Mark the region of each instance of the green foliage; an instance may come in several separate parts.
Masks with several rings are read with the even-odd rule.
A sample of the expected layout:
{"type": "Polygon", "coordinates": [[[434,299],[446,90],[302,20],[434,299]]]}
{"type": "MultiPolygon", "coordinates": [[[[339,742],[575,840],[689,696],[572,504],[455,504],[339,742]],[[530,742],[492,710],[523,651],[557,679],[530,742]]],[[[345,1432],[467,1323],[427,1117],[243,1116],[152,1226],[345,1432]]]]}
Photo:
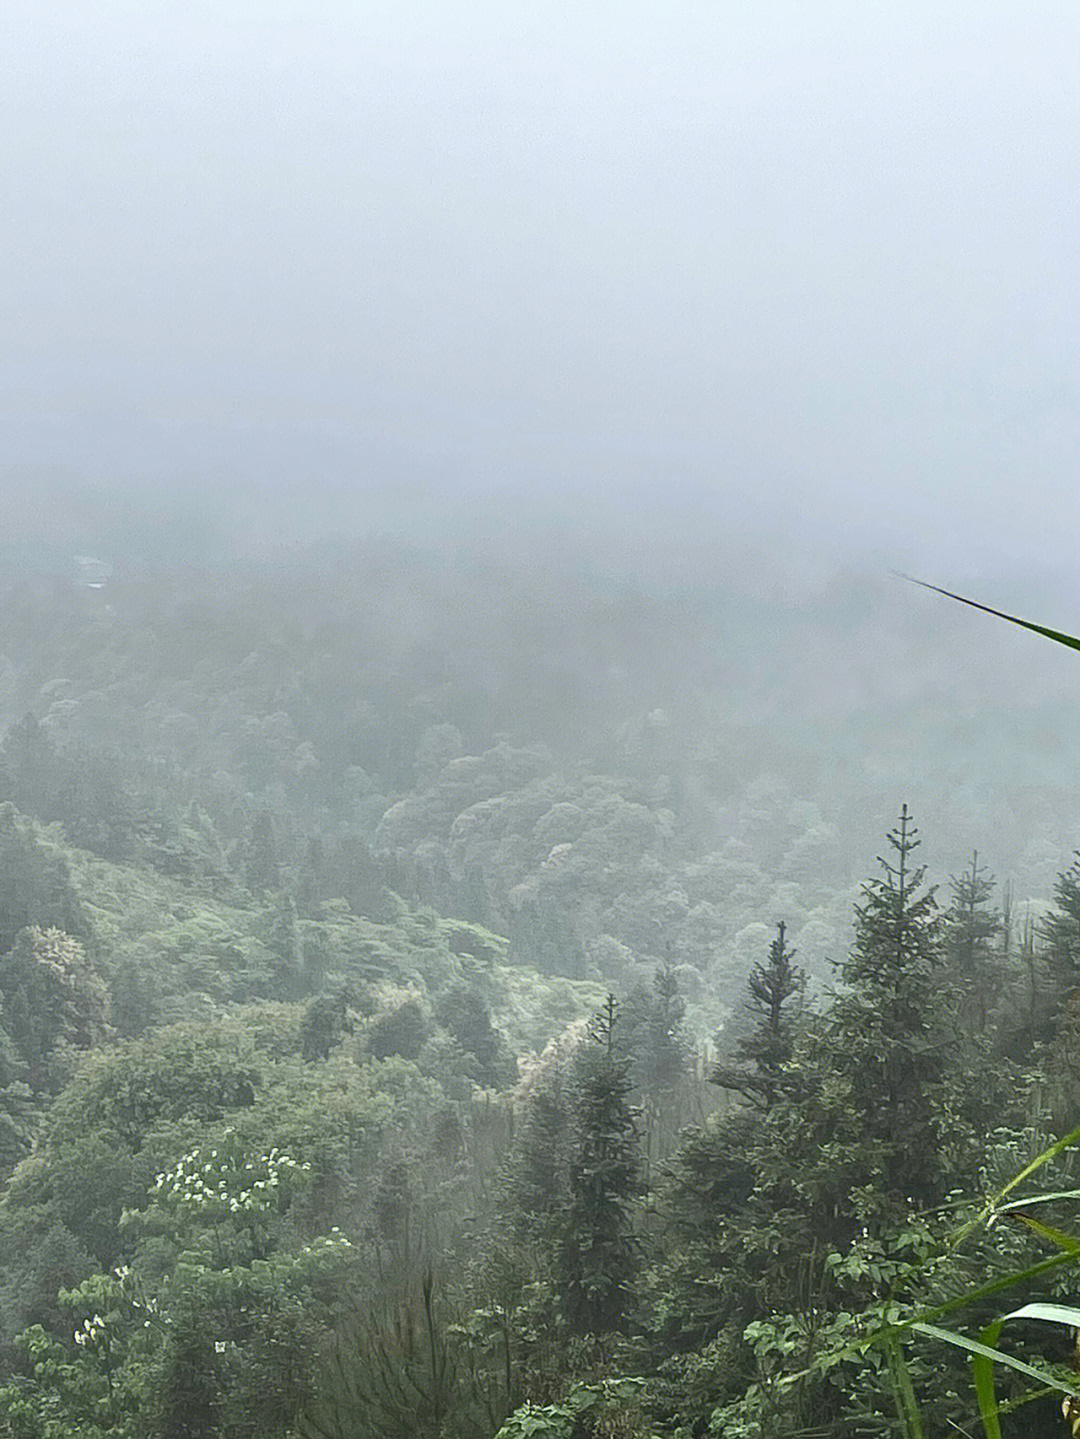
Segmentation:
{"type": "Polygon", "coordinates": [[[503,1356],[469,1345],[465,1329],[452,1321],[436,1294],[433,1274],[427,1269],[412,1286],[400,1286],[397,1293],[365,1317],[351,1316],[338,1334],[331,1356],[320,1372],[318,1389],[306,1408],[300,1423],[301,1439],[475,1439],[492,1434],[510,1406],[503,1356]]]}
{"type": "Polygon", "coordinates": [[[807,1128],[807,1142],[823,1141],[815,1181],[819,1203],[826,1193],[838,1212],[856,1218],[858,1189],[871,1183],[880,1204],[931,1203],[942,1197],[947,1180],[938,1168],[935,1123],[938,1096],[956,1040],[948,994],[942,979],[941,926],[933,890],[924,887],[925,868],[913,863],[919,837],[905,806],[887,841],[894,859],[879,859],[882,874],[864,885],[863,901],[855,910],[855,944],[838,971],[843,986],[816,1031],[809,1050],[820,1070],[818,1106],[821,1118],[807,1128]]]}
{"type": "Polygon", "coordinates": [[[54,843],[42,836],[34,824],[20,815],[10,802],[0,803],[0,955],[9,952],[21,932],[31,927],[46,930],[57,929],[80,940],[87,936],[87,918],[73,886],[65,857],[54,843]]]}
{"type": "Polygon", "coordinates": [[[515,1411],[497,1432],[494,1439],[577,1439],[584,1435],[631,1436],[646,1433],[637,1426],[643,1380],[631,1377],[621,1377],[592,1384],[580,1383],[572,1386],[562,1402],[541,1406],[528,1403],[515,1411]]]}
{"type": "Polygon", "coordinates": [[[378,1018],[367,1030],[367,1043],[369,1051],[375,1059],[385,1059],[391,1056],[398,1056],[410,1060],[416,1060],[432,1031],[431,1020],[417,999],[407,999],[394,1010],[378,1018]]]}
{"type": "Polygon", "coordinates": [[[994,889],[994,880],[979,863],[977,852],[972,855],[970,867],[959,877],[951,877],[952,902],[945,916],[944,945],[946,960],[955,978],[959,993],[961,1025],[966,1032],[982,1033],[986,1028],[991,1007],[1001,987],[1004,976],[1000,943],[1003,931],[1002,914],[990,907],[994,889]]]}
{"type": "MultiPolygon", "coordinates": [[[[205,588],[117,607],[107,643],[70,610],[47,636],[6,607],[0,630],[40,711],[8,731],[0,774],[0,834],[0,1431],[16,1439],[74,1436],[379,1439],[591,1439],[974,1434],[981,1418],[988,1439],[1051,1431],[1077,1382],[1065,1368],[1065,1317],[1076,1318],[1075,1134],[1048,1146],[1038,1130],[1075,1123],[1079,874],[1060,876],[1055,910],[1030,939],[1030,971],[1047,977],[1021,1029],[994,1005],[1007,937],[976,855],[938,914],[905,807],[878,876],[864,886],[837,992],[796,1018],[805,966],[819,972],[847,917],[844,846],[857,840],[767,771],[764,743],[721,724],[693,728],[673,693],[652,695],[679,635],[658,626],[645,707],[605,703],[593,655],[563,679],[587,678],[578,728],[536,714],[534,674],[556,662],[540,642],[487,679],[489,637],[480,620],[467,645],[442,596],[443,648],[401,642],[386,594],[415,599],[391,564],[358,600],[330,584],[298,610],[286,584],[269,605],[263,578],[212,604],[205,588]],[[717,1070],[740,1104],[695,1081],[686,1020],[710,1033],[739,967],[749,971],[749,1020],[717,1070]],[[610,976],[624,993],[575,1045],[610,976]],[[763,916],[788,915],[770,948],[763,916]]],[[[608,618],[642,616],[630,603],[593,612],[600,654],[619,651],[608,618]]]]}
{"type": "Polygon", "coordinates": [[[793,1056],[798,1004],[806,990],[806,973],[793,963],[793,954],[787,946],[785,922],[778,922],[776,939],[770,944],[767,962],[757,962],[749,977],[748,1020],[751,1027],[736,1040],[733,1064],[721,1062],[714,1067],[711,1077],[714,1083],[740,1093],[767,1111],[772,1107],[781,1091],[785,1072],[793,1056]]]}
{"type": "Polygon", "coordinates": [[[571,1102],[574,1126],[570,1152],[568,1201],[560,1224],[556,1270],[562,1309],[572,1333],[605,1335],[624,1326],[639,1258],[631,1227],[631,1208],[639,1190],[637,1139],[627,1061],[616,1057],[615,1030],[619,1012],[612,997],[593,1023],[589,1043],[580,1051],[575,1068],[571,1102]]]}
{"type": "Polygon", "coordinates": [[[105,1036],[108,995],[104,983],[91,967],[79,942],[61,930],[32,927],[19,932],[9,953],[0,962],[0,991],[6,1028],[24,1061],[32,1088],[44,1088],[48,1082],[47,1063],[59,1046],[86,1050],[105,1036]]]}

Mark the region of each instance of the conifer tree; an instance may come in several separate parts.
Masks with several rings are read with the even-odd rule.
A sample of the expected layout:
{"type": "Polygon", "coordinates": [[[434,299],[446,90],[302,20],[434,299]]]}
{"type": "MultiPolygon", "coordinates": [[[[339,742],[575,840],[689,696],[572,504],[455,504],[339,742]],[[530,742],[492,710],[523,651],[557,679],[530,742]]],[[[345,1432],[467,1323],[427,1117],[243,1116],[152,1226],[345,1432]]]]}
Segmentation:
{"type": "Polygon", "coordinates": [[[959,877],[951,876],[952,903],[945,917],[945,954],[960,994],[960,1018],[966,1033],[981,1033],[986,1030],[989,1002],[998,989],[1002,973],[999,945],[1003,930],[1002,914],[990,906],[996,882],[978,862],[978,854],[975,850],[968,869],[959,877]]]}
{"type": "MultiPolygon", "coordinates": [[[[1038,1009],[1037,1037],[1047,1044],[1044,1066],[1048,1082],[1047,1095],[1054,1125],[1058,1130],[1071,1128],[1080,1087],[1080,852],[1076,852],[1071,866],[1057,877],[1054,893],[1056,911],[1047,917],[1039,928],[1042,940],[1041,969],[1046,979],[1046,992],[1038,1009]]],[[[1033,954],[1031,964],[1033,974],[1040,968],[1033,954]]]]}
{"type": "Polygon", "coordinates": [[[1074,992],[1080,980],[1080,851],[1076,851],[1072,865],[1057,877],[1054,890],[1054,899],[1057,911],[1046,919],[1041,926],[1044,964],[1050,980],[1055,1008],[1063,1006],[1074,992]]]}
{"type": "Polygon", "coordinates": [[[637,1138],[629,1096],[632,1087],[627,1060],[618,1058],[614,1044],[618,1010],[611,995],[591,1026],[591,1043],[580,1055],[574,1095],[574,1139],[571,1156],[569,1201],[564,1216],[556,1266],[564,1315],[575,1334],[600,1336],[620,1329],[625,1321],[639,1256],[631,1227],[631,1207],[639,1189],[637,1138]]]}
{"type": "Polygon", "coordinates": [[[514,1147],[508,1178],[508,1197],[512,1200],[514,1225],[525,1238],[543,1240],[550,1237],[553,1225],[565,1205],[568,1187],[570,1128],[569,1100],[561,1067],[557,1064],[531,1094],[514,1147]]]}
{"type": "Polygon", "coordinates": [[[880,875],[864,884],[862,903],[855,908],[855,941],[847,959],[838,968],[843,986],[810,1041],[804,1059],[817,1094],[792,1115],[791,1142],[804,1158],[787,1157],[804,1195],[832,1217],[830,1238],[838,1243],[859,1216],[897,1214],[910,1202],[927,1203],[941,1196],[935,1121],[949,1054],[957,1043],[948,1005],[942,1005],[942,927],[933,889],[924,886],[925,869],[913,858],[920,841],[905,804],[889,839],[890,858],[879,857],[880,875]]]}
{"type": "Polygon", "coordinates": [[[766,1112],[771,1109],[780,1092],[784,1068],[792,1057],[796,1024],[795,1010],[805,991],[806,973],[793,963],[794,953],[787,946],[785,922],[777,924],[777,936],[770,945],[767,962],[756,964],[749,977],[747,1007],[753,1027],[736,1041],[734,1064],[718,1061],[710,1077],[719,1086],[737,1091],[766,1112]]]}
{"type": "Polygon", "coordinates": [[[667,958],[656,968],[651,987],[636,987],[621,1005],[616,1050],[627,1055],[643,1123],[644,1158],[648,1166],[665,1158],[680,1127],[680,1088],[686,1075],[689,1046],[683,1023],[686,1007],[673,966],[667,958]]]}

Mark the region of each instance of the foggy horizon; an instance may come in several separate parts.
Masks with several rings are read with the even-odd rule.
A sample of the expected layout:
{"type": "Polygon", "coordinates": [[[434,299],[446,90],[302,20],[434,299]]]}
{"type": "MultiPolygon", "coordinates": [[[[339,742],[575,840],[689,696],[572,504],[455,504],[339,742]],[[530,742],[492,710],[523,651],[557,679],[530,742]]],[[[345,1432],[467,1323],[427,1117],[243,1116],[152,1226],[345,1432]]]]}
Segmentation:
{"type": "Polygon", "coordinates": [[[1080,370],[1080,17],[1072,5],[906,6],[875,14],[840,2],[807,10],[775,1],[764,6],[676,4],[659,17],[641,4],[584,17],[567,7],[383,8],[200,5],[166,18],[113,2],[88,14],[65,4],[13,8],[4,23],[4,359],[0,411],[6,513],[32,512],[35,475],[52,474],[70,492],[145,490],[153,508],[230,512],[238,526],[306,539],[372,528],[410,534],[526,532],[547,526],[638,550],[651,535],[788,550],[793,574],[855,562],[924,570],[947,582],[995,572],[1051,572],[1064,593],[1080,533],[1076,496],[1080,370]]]}

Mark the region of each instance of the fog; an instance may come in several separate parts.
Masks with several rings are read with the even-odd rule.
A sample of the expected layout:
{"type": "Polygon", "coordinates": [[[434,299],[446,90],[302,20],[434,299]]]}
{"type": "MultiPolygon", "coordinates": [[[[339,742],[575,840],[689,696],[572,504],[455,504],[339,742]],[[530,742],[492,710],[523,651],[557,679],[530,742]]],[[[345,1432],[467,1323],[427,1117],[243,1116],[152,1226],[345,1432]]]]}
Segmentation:
{"type": "Polygon", "coordinates": [[[1080,1380],[1063,1364],[1076,1284],[1080,1119],[1080,655],[1007,621],[1013,615],[1079,635],[1080,7],[1075,0],[678,0],[570,5],[566,0],[9,0],[0,20],[0,1435],[239,1439],[511,1439],[515,1436],[863,1435],[1079,1432],[1080,1380]]]}
{"type": "Polygon", "coordinates": [[[234,542],[381,529],[422,536],[527,534],[544,524],[640,560],[641,540],[783,547],[793,574],[846,562],[929,570],[945,582],[1002,571],[1041,575],[1071,566],[1080,532],[1075,486],[1080,365],[1080,76],[1076,6],[779,4],[565,5],[258,5],[245,2],[153,10],[131,5],[14,4],[3,23],[3,433],[7,535],[40,533],[33,496],[83,493],[118,511],[187,512],[196,550],[209,513],[223,519],[234,542]]]}
{"type": "MultiPolygon", "coordinates": [[[[0,568],[6,580],[45,571],[85,579],[82,555],[132,574],[178,564],[225,568],[267,558],[301,576],[378,535],[400,544],[396,645],[433,645],[438,613],[407,597],[429,563],[506,565],[508,612],[488,593],[474,593],[492,674],[516,673],[514,606],[539,604],[552,665],[590,669],[574,606],[641,585],[660,608],[627,631],[613,673],[641,667],[649,625],[688,626],[687,668],[627,696],[617,722],[684,692],[715,697],[727,719],[810,753],[858,755],[846,814],[873,790],[875,825],[907,794],[938,819],[956,863],[1010,785],[1026,793],[1002,850],[1045,890],[1067,833],[1072,777],[1060,770],[1058,720],[1078,689],[1067,657],[895,579],[897,568],[1064,627],[1076,626],[1078,387],[1080,380],[1080,16],[1073,5],[890,6],[678,3],[666,7],[253,5],[245,1],[154,13],[137,6],[15,5],[3,23],[8,72],[2,106],[4,266],[0,568]],[[1054,793],[1053,835],[1029,864],[1033,785],[1054,793]],[[723,655],[723,681],[701,670],[699,644],[723,655]]],[[[570,718],[535,687],[527,691],[556,734],[570,718]]],[[[42,704],[21,675],[4,718],[42,704]]],[[[674,747],[685,764],[697,739],[687,730],[674,747]]]]}

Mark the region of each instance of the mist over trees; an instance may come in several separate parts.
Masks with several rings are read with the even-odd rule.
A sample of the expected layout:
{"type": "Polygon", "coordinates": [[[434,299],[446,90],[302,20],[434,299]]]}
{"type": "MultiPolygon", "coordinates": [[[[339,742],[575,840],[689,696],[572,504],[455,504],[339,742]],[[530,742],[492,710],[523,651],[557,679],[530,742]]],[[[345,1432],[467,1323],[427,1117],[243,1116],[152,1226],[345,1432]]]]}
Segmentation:
{"type": "MultiPolygon", "coordinates": [[[[815,632],[819,650],[861,645],[863,621],[845,630],[835,598],[741,608],[731,597],[601,585],[585,574],[453,557],[380,540],[325,557],[225,571],[116,569],[97,589],[58,575],[9,580],[0,612],[0,1275],[0,1425],[15,1439],[84,1435],[470,1439],[522,1436],[905,1435],[889,1366],[878,1361],[872,1316],[922,1312],[1041,1260],[1047,1234],[1068,1228],[1068,1199],[1042,1199],[1039,1227],[981,1228],[963,1216],[1073,1124],[1080,883],[1066,832],[1072,796],[996,773],[971,807],[955,794],[936,816],[965,818],[943,834],[914,807],[971,728],[926,724],[901,785],[878,765],[915,701],[918,659],[872,721],[795,658],[815,632]],[[815,709],[839,716],[828,747],[809,719],[815,709]]],[[[971,1430],[979,1412],[961,1354],[918,1341],[904,1371],[926,1424],[971,1430]]],[[[1054,1409],[1013,1371],[1000,1380],[1003,1435],[1054,1409]]],[[[1039,1169],[1042,1197],[1076,1184],[1068,1146],[1039,1169]]],[[[850,605],[880,604],[877,590],[850,579],[850,605]]],[[[1029,1337],[1020,1348],[1038,1366],[1054,1355],[1029,1337]]],[[[1026,782],[1041,763],[1037,750],[1016,757],[1026,782]]],[[[1066,1269],[1040,1295],[1069,1296],[1066,1269]]],[[[962,680],[981,703],[978,668],[962,680]]]]}

